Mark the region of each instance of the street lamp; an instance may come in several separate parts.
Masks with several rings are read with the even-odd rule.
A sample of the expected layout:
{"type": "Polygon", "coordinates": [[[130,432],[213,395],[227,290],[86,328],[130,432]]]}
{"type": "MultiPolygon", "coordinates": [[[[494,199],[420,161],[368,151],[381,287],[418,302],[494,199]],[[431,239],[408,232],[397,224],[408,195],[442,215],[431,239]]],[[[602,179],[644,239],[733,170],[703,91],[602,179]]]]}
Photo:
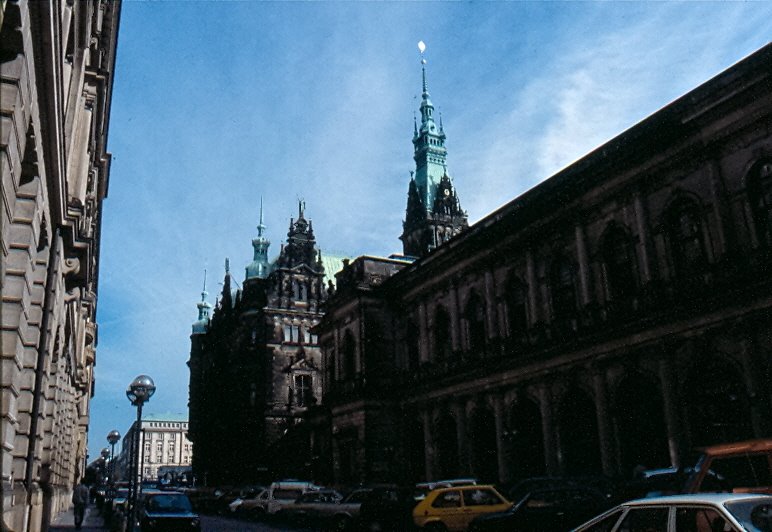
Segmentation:
{"type": "Polygon", "coordinates": [[[140,375],[133,380],[126,390],[126,395],[132,405],[137,407],[137,415],[136,430],[132,442],[134,449],[132,453],[132,468],[134,472],[131,476],[130,487],[129,530],[134,530],[136,506],[139,493],[141,490],[141,484],[138,484],[138,478],[142,471],[137,471],[140,453],[139,442],[139,435],[141,428],[142,405],[151,398],[156,389],[154,382],[148,375],[140,375]]]}
{"type": "Polygon", "coordinates": [[[110,450],[107,448],[103,448],[100,453],[102,460],[103,465],[102,472],[102,477],[100,480],[100,484],[103,484],[107,475],[108,469],[108,461],[110,454],[110,450]]]}
{"type": "Polygon", "coordinates": [[[108,472],[108,481],[112,484],[114,481],[114,462],[115,458],[114,453],[114,448],[116,444],[120,439],[121,436],[119,430],[113,430],[108,433],[107,438],[108,443],[111,445],[110,464],[108,472]]]}

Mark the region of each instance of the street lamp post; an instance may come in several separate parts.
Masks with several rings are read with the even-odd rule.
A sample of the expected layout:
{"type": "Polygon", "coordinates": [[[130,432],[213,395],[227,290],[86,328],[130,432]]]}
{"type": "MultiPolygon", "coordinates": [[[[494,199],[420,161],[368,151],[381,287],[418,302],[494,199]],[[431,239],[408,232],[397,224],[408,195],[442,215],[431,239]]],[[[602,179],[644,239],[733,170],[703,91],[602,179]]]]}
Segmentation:
{"type": "Polygon", "coordinates": [[[141,490],[141,485],[138,481],[140,472],[136,468],[138,466],[140,453],[139,442],[139,433],[141,429],[141,424],[142,408],[145,402],[149,401],[156,389],[153,379],[146,375],[140,375],[133,380],[126,390],[126,394],[132,405],[137,407],[137,415],[136,430],[133,435],[132,442],[134,448],[132,454],[132,463],[135,469],[130,480],[130,493],[128,530],[134,531],[136,509],[138,497],[141,490]]]}
{"type": "Polygon", "coordinates": [[[100,453],[104,467],[103,466],[100,481],[100,485],[105,482],[105,477],[109,477],[108,472],[108,466],[109,468],[108,462],[110,454],[110,450],[107,448],[103,448],[100,453]]]}
{"type": "Polygon", "coordinates": [[[114,450],[116,444],[120,439],[121,436],[119,430],[111,430],[107,436],[107,440],[111,447],[110,461],[110,465],[108,471],[108,480],[110,484],[114,483],[115,479],[114,462],[115,459],[114,450]]]}

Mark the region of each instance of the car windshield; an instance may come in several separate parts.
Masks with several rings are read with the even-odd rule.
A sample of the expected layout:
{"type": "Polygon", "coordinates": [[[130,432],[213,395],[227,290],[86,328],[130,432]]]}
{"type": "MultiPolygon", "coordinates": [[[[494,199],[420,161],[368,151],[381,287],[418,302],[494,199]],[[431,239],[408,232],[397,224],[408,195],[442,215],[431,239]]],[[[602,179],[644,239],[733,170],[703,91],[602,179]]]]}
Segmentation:
{"type": "Polygon", "coordinates": [[[765,497],[763,498],[737,501],[724,503],[727,509],[743,526],[747,530],[751,532],[772,532],[772,497],[765,497]]]}
{"type": "Polygon", "coordinates": [[[150,497],[147,503],[148,511],[156,513],[167,513],[190,512],[192,511],[191,505],[189,500],[185,495],[179,494],[165,494],[163,495],[157,495],[150,497]]]}

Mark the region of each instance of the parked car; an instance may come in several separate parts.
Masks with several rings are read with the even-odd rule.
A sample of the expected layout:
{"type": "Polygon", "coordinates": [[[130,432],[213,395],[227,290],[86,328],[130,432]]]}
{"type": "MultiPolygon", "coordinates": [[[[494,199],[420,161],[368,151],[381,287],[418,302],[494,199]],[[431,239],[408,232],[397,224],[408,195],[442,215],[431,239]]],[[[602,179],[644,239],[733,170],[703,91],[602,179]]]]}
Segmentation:
{"type": "MultiPolygon", "coordinates": [[[[242,513],[244,509],[243,503],[247,501],[252,501],[258,497],[265,488],[263,486],[253,485],[239,489],[239,496],[228,504],[228,510],[232,513],[242,513]]],[[[249,508],[249,502],[246,507],[249,508]]]]}
{"type": "Polygon", "coordinates": [[[199,515],[194,513],[189,498],[184,493],[171,491],[149,490],[142,494],[142,498],[139,506],[140,510],[139,514],[140,530],[144,532],[168,532],[197,531],[201,530],[199,515]]]}
{"type": "Polygon", "coordinates": [[[288,519],[297,522],[310,524],[328,529],[342,531],[352,529],[355,521],[359,515],[361,505],[373,489],[363,488],[354,491],[345,496],[334,490],[325,489],[307,492],[299,497],[294,503],[283,507],[282,514],[288,519]]]}
{"type": "Polygon", "coordinates": [[[555,531],[568,530],[611,506],[604,494],[594,489],[578,486],[563,486],[536,490],[528,494],[504,512],[484,514],[474,518],[469,527],[470,532],[488,532],[517,530],[519,532],[540,532],[546,530],[555,531]]]}
{"type": "Polygon", "coordinates": [[[722,493],[709,494],[705,493],[647,498],[624,503],[577,527],[574,532],[731,532],[772,532],[772,496],[762,495],[722,493]]]}
{"type": "Polygon", "coordinates": [[[265,515],[274,515],[280,512],[285,507],[292,504],[302,495],[307,492],[321,489],[321,486],[317,486],[310,482],[290,480],[274,482],[257,496],[250,505],[245,505],[246,501],[242,502],[242,509],[253,517],[261,517],[265,515]]]}
{"type": "Polygon", "coordinates": [[[508,501],[491,485],[471,485],[437,489],[430,492],[413,510],[413,518],[416,526],[430,530],[462,531],[467,529],[472,520],[479,515],[488,513],[503,512],[511,507],[512,503],[508,501]]]}
{"type": "Polygon", "coordinates": [[[329,489],[319,489],[321,490],[310,491],[301,495],[291,504],[286,505],[282,510],[282,515],[286,518],[293,521],[306,523],[310,522],[318,524],[321,516],[328,513],[327,509],[338,505],[343,498],[341,494],[335,490],[329,489]]]}
{"type": "Polygon", "coordinates": [[[416,505],[413,487],[379,486],[366,495],[359,508],[359,516],[354,522],[354,529],[360,531],[397,532],[404,532],[415,528],[412,512],[416,505]]]}
{"type": "Polygon", "coordinates": [[[733,443],[716,445],[702,449],[702,454],[688,480],[684,489],[685,493],[695,493],[714,490],[711,476],[711,472],[715,472],[725,484],[725,490],[735,492],[772,493],[772,439],[760,439],[733,443]]]}

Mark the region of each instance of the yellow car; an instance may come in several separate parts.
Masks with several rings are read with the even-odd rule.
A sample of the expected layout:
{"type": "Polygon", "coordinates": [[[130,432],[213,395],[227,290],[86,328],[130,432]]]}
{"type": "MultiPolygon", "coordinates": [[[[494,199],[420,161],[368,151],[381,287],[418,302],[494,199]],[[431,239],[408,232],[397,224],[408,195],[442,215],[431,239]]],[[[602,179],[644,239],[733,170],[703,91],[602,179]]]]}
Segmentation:
{"type": "Polygon", "coordinates": [[[511,507],[512,503],[508,501],[490,485],[471,485],[437,489],[432,491],[413,509],[413,518],[415,525],[426,530],[443,531],[462,531],[466,530],[473,518],[482,514],[505,511],[511,507]]]}

